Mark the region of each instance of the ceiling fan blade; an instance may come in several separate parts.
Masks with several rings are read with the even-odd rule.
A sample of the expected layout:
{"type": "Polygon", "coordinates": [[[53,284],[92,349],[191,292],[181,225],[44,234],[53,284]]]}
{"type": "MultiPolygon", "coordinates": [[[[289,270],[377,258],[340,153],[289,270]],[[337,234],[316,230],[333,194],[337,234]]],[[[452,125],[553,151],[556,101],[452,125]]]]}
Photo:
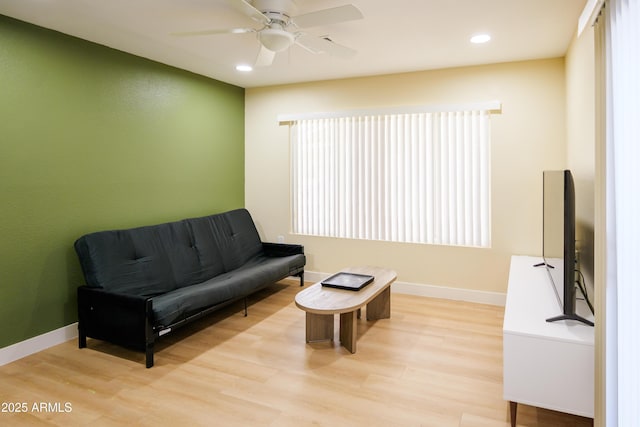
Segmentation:
{"type": "Polygon", "coordinates": [[[276,53],[268,49],[261,45],[260,50],[257,57],[254,66],[257,68],[262,67],[266,67],[271,66],[275,58],[276,53]]]}
{"type": "Polygon", "coordinates": [[[270,19],[248,2],[245,0],[229,0],[229,3],[239,12],[249,17],[255,21],[260,23],[263,25],[268,25],[271,21],[270,19]]]}
{"type": "Polygon", "coordinates": [[[257,30],[250,28],[236,28],[232,29],[218,29],[195,31],[183,32],[179,32],[171,33],[171,35],[178,36],[196,36],[205,35],[228,34],[242,34],[246,33],[257,32],[257,30]]]}
{"type": "Polygon", "coordinates": [[[326,53],[338,57],[346,59],[354,57],[357,53],[357,51],[334,42],[327,37],[318,37],[306,34],[299,34],[296,39],[297,44],[313,53],[319,54],[320,53],[326,53]]]}
{"type": "Polygon", "coordinates": [[[357,51],[353,49],[343,45],[334,42],[330,40],[327,40],[327,51],[330,55],[341,58],[345,59],[349,59],[354,57],[357,55],[357,51]]]}
{"type": "Polygon", "coordinates": [[[364,17],[358,8],[350,4],[348,5],[325,9],[300,15],[291,18],[291,21],[299,28],[307,28],[326,25],[361,19],[364,17]]]}

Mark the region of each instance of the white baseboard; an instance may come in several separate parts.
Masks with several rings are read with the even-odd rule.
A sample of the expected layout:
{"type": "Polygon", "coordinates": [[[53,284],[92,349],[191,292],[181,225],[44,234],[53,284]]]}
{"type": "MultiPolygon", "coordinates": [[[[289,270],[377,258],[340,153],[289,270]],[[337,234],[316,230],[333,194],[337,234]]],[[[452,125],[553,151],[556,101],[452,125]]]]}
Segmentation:
{"type": "MultiPolygon", "coordinates": [[[[506,302],[506,293],[493,292],[449,287],[396,281],[391,287],[393,292],[418,296],[446,299],[492,305],[501,306],[505,306],[506,302]]],[[[330,276],[332,273],[325,273],[309,271],[305,271],[305,281],[318,282],[330,276]]]]}
{"type": "Polygon", "coordinates": [[[23,341],[0,349],[0,366],[5,365],[22,358],[75,338],[78,336],[77,326],[77,322],[72,324],[23,341]]]}
{"type": "Polygon", "coordinates": [[[412,283],[395,281],[392,287],[392,292],[420,296],[445,299],[500,306],[505,306],[506,302],[506,294],[504,293],[475,290],[412,283]]]}

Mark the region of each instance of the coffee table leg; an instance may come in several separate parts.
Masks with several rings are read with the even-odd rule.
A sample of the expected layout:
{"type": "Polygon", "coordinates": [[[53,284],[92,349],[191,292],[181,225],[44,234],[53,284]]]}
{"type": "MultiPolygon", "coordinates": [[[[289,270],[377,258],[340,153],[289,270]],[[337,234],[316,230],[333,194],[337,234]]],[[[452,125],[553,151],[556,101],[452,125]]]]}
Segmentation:
{"type": "Polygon", "coordinates": [[[375,298],[367,304],[366,314],[367,320],[371,320],[384,319],[390,318],[390,303],[391,305],[390,296],[390,287],[388,287],[383,291],[375,298]]]}
{"type": "Polygon", "coordinates": [[[334,318],[332,314],[326,315],[306,312],[306,342],[329,340],[333,340],[334,332],[334,318]]]}
{"type": "Polygon", "coordinates": [[[356,352],[357,324],[357,313],[355,310],[354,312],[342,313],[340,315],[340,340],[342,345],[348,350],[352,353],[356,352]]]}

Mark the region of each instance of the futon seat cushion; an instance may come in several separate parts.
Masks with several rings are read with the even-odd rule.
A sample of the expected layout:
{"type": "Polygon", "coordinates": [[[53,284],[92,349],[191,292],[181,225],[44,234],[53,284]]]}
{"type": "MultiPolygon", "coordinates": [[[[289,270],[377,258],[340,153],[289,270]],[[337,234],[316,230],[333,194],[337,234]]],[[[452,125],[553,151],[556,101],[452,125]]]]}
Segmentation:
{"type": "Polygon", "coordinates": [[[152,298],[153,306],[154,324],[166,326],[199,312],[205,308],[231,300],[248,294],[265,284],[273,283],[285,277],[298,268],[304,261],[304,255],[298,254],[279,258],[267,257],[263,255],[256,256],[239,268],[223,274],[199,284],[176,289],[170,292],[152,298]]]}
{"type": "Polygon", "coordinates": [[[175,290],[152,298],[154,323],[158,327],[164,327],[198,312],[205,308],[221,304],[232,299],[234,293],[231,287],[232,285],[219,280],[219,276],[199,284],[181,288],[175,290]]]}

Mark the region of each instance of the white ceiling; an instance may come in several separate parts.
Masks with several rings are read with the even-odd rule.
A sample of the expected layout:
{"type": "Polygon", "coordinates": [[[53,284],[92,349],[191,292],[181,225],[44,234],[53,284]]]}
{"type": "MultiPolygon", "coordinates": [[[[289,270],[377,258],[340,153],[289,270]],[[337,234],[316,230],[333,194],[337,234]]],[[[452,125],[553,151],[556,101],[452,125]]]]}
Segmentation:
{"type": "Polygon", "coordinates": [[[260,28],[258,24],[229,5],[232,0],[0,0],[1,14],[243,87],[254,87],[289,83],[404,72],[564,56],[577,27],[578,18],[587,0],[297,0],[297,14],[353,3],[362,12],[364,19],[308,29],[309,33],[320,36],[328,35],[336,42],[359,51],[355,58],[346,60],[323,54],[313,54],[294,44],[289,51],[278,54],[272,67],[256,69],[245,75],[234,69],[237,63],[253,63],[260,47],[255,34],[231,34],[190,37],[176,37],[174,32],[243,27],[260,28]],[[486,45],[471,45],[469,38],[480,31],[490,33],[493,39],[486,45]]]}

